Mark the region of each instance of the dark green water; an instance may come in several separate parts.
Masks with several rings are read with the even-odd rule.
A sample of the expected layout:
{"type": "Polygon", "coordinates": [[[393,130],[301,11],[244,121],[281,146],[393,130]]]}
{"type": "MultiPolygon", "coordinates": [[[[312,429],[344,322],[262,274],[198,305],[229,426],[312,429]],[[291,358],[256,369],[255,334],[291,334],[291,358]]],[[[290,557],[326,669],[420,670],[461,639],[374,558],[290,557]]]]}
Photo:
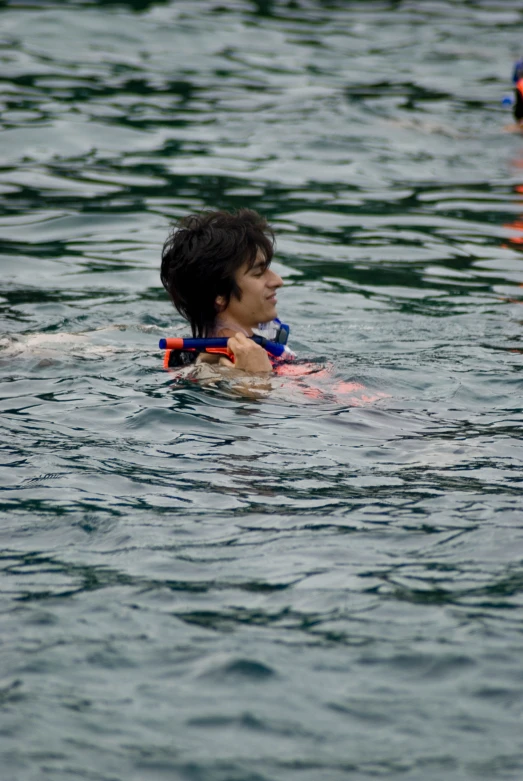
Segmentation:
{"type": "Polygon", "coordinates": [[[0,781],[357,781],[374,778],[425,781],[523,778],[523,503],[522,497],[523,137],[504,131],[511,118],[500,106],[515,58],[522,55],[522,7],[519,1],[356,2],[212,0],[111,2],[0,2],[1,117],[0,154],[1,459],[0,781]],[[328,365],[313,389],[289,378],[260,400],[236,397],[230,388],[177,384],[162,370],[157,338],[180,332],[181,324],[159,283],[160,249],[172,220],[195,209],[253,207],[270,218],[278,234],[277,270],[286,278],[279,305],[300,355],[328,365]],[[334,392],[339,382],[360,383],[347,395],[334,392]]]}

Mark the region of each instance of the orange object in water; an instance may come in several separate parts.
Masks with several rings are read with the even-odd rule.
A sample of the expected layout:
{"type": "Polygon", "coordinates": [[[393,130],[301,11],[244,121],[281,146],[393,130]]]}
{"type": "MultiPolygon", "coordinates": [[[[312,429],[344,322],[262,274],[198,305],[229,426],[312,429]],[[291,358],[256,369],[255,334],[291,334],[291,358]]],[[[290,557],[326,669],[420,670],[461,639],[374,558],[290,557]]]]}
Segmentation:
{"type": "Polygon", "coordinates": [[[164,339],[165,345],[166,350],[183,350],[184,344],[184,338],[176,338],[172,337],[164,339]]]}
{"type": "MultiPolygon", "coordinates": [[[[171,369],[180,365],[174,360],[173,353],[180,352],[180,342],[183,349],[183,339],[172,339],[167,339],[167,348],[164,353],[163,368],[166,369],[171,369]]],[[[226,357],[233,363],[235,362],[235,357],[233,353],[226,348],[219,347],[215,348],[206,348],[206,352],[211,354],[222,355],[226,357]]]]}

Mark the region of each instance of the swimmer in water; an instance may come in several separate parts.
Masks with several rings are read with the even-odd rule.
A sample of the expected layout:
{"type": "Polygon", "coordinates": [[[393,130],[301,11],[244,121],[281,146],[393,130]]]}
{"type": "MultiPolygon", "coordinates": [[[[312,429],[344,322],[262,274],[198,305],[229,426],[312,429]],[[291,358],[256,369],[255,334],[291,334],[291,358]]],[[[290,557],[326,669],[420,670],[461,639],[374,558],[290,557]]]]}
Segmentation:
{"type": "Polygon", "coordinates": [[[194,338],[228,337],[227,346],[234,357],[234,363],[223,355],[166,350],[168,356],[165,368],[196,367],[197,377],[190,371],[191,378],[211,384],[231,370],[234,378],[233,392],[252,398],[261,398],[290,378],[292,385],[285,385],[285,399],[292,390],[302,401],[341,400],[352,405],[368,404],[387,396],[379,391],[369,395],[362,383],[341,381],[333,376],[333,367],[308,361],[272,363],[264,349],[249,338],[257,332],[272,340],[271,329],[276,331],[287,328],[277,320],[276,295],[283,282],[270,266],[274,250],[274,234],[264,218],[252,210],[242,209],[237,212],[210,211],[184,217],[168,236],[162,251],[161,280],[175,307],[189,324],[194,338]]]}
{"type": "Polygon", "coordinates": [[[514,96],[506,95],[501,102],[505,106],[511,106],[516,124],[504,128],[509,132],[523,132],[523,58],[515,63],[512,77],[514,96]]]}
{"type": "Polygon", "coordinates": [[[249,338],[261,324],[269,323],[277,317],[277,291],[284,282],[270,267],[274,249],[274,234],[265,219],[254,210],[241,209],[235,213],[223,211],[210,211],[185,217],[170,234],[162,249],[161,280],[178,312],[189,322],[194,337],[229,337],[227,345],[235,360],[234,364],[223,355],[199,354],[195,363],[209,363],[254,374],[271,374],[273,370],[266,351],[249,338]]]}
{"type": "Polygon", "coordinates": [[[521,126],[523,122],[523,59],[522,59],[515,63],[513,75],[514,94],[513,114],[516,122],[521,126]]]}

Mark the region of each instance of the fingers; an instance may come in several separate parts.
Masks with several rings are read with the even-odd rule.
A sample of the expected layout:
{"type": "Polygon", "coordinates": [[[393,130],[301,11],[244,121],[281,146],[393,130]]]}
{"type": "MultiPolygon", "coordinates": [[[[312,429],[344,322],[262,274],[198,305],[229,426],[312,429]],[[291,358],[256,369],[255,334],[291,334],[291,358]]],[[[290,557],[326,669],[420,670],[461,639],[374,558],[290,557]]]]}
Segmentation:
{"type": "Polygon", "coordinates": [[[227,345],[229,349],[235,356],[235,368],[254,373],[268,373],[272,372],[272,366],[265,350],[243,334],[240,332],[229,338],[227,345]]]}
{"type": "Polygon", "coordinates": [[[248,351],[254,348],[262,349],[257,344],[240,332],[238,332],[233,336],[229,338],[227,345],[229,349],[233,352],[235,356],[240,353],[248,351]]]}
{"type": "Polygon", "coordinates": [[[242,332],[238,332],[228,339],[228,345],[231,350],[232,349],[231,345],[238,347],[242,346],[246,347],[249,343],[254,344],[253,340],[249,340],[242,332]]]}

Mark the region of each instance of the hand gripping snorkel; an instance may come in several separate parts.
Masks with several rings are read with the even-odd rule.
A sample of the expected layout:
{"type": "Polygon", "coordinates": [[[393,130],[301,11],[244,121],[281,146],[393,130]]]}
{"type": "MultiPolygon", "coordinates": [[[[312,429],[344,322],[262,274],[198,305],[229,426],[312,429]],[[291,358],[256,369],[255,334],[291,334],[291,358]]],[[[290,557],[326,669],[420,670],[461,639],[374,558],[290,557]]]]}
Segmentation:
{"type": "MultiPolygon", "coordinates": [[[[164,338],[159,340],[159,348],[162,350],[174,350],[184,352],[202,352],[223,354],[233,357],[232,353],[227,347],[229,337],[218,337],[216,338],[164,338]]],[[[290,359],[296,355],[284,344],[268,340],[261,336],[255,335],[250,338],[265,349],[269,355],[279,358],[281,357],[290,359]]]]}
{"type": "MultiPolygon", "coordinates": [[[[176,360],[176,356],[180,357],[181,353],[198,353],[203,352],[227,356],[234,364],[234,355],[228,347],[228,337],[214,337],[210,338],[165,338],[160,340],[159,348],[166,351],[164,362],[164,366],[168,368],[173,365],[171,361],[171,356],[176,360]]],[[[277,319],[259,326],[256,333],[250,338],[265,349],[269,356],[276,359],[291,360],[295,358],[295,353],[286,346],[290,330],[289,326],[277,319]]],[[[182,360],[181,365],[186,362],[182,360]]]]}

